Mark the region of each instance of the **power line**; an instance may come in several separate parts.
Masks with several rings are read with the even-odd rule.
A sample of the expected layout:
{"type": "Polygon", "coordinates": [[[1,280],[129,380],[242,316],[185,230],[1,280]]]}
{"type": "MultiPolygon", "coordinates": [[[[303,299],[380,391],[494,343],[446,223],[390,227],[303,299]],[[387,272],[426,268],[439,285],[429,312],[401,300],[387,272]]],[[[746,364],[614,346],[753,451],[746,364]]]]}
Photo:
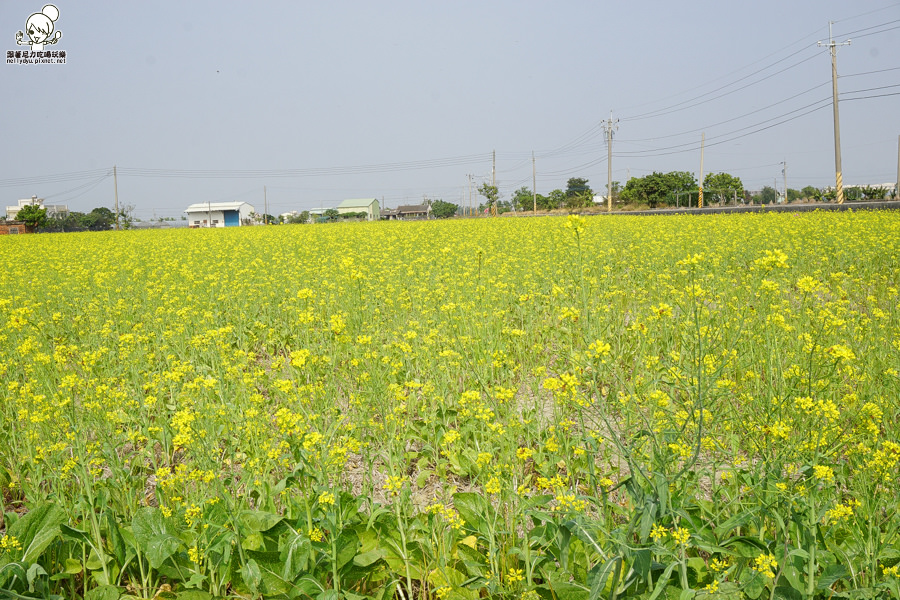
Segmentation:
{"type": "Polygon", "coordinates": [[[780,60],[730,83],[705,93],[668,107],[629,117],[625,117],[622,121],[631,121],[667,115],[701,105],[726,96],[760,83],[764,81],[813,59],[816,55],[811,56],[762,78],[714,97],[708,97],[708,95],[727,88],[760,73],[777,64],[809,49],[804,48],[780,60]],[[695,100],[702,100],[687,106],[682,105],[695,100]]]}
{"type": "MultiPolygon", "coordinates": [[[[724,137],[762,125],[770,121],[782,118],[814,106],[820,104],[815,110],[825,105],[821,103],[827,102],[830,98],[823,98],[819,100],[775,117],[725,133],[710,137],[709,140],[714,140],[724,137]]],[[[647,152],[655,152],[661,150],[671,150],[679,148],[687,148],[695,150],[700,147],[695,142],[688,142],[671,146],[639,151],[627,151],[623,153],[618,153],[614,156],[639,156],[647,152]]],[[[777,123],[778,124],[785,123],[793,120],[793,118],[777,123]]],[[[796,118],[810,113],[809,112],[798,114],[796,118]]],[[[739,139],[744,136],[742,135],[731,139],[739,139]]],[[[620,140],[622,144],[628,140],[620,140]]],[[[717,145],[715,144],[706,144],[709,145],[717,145]]]]}
{"type": "Polygon", "coordinates": [[[14,178],[4,179],[0,180],[0,187],[26,186],[47,184],[52,183],[57,183],[87,179],[93,179],[99,176],[111,174],[111,169],[95,169],[93,170],[81,171],[57,174],[14,178]]]}
{"type": "Polygon", "coordinates": [[[224,170],[203,169],[197,170],[122,167],[118,169],[120,174],[138,177],[161,178],[182,178],[221,179],[248,178],[280,178],[347,175],[378,173],[386,173],[402,171],[431,169],[465,165],[483,162],[490,157],[487,153],[447,158],[366,165],[295,169],[266,169],[250,170],[246,169],[224,170]]]}
{"type": "Polygon", "coordinates": [[[749,112],[739,116],[728,119],[703,127],[668,135],[651,138],[645,138],[633,140],[626,140],[629,142],[654,141],[660,139],[665,139],[674,137],[678,137],[689,134],[698,132],[741,119],[784,103],[813,91],[830,83],[826,81],[804,91],[774,103],[769,105],[749,112]]]}

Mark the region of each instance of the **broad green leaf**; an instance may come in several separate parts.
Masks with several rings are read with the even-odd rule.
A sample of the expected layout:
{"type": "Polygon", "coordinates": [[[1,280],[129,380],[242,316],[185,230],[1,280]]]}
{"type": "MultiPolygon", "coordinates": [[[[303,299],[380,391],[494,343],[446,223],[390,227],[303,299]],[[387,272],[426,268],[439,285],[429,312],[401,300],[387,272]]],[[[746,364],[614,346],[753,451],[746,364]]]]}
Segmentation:
{"type": "Polygon", "coordinates": [[[336,555],[334,558],[337,564],[337,568],[340,569],[353,559],[357,552],[359,544],[358,538],[354,530],[348,529],[342,532],[336,541],[336,555]]]}
{"type": "Polygon", "coordinates": [[[849,570],[843,565],[839,564],[832,564],[825,567],[817,582],[817,589],[824,590],[829,588],[835,583],[841,579],[849,577],[851,574],[849,570]]]}
{"type": "Polygon", "coordinates": [[[110,585],[103,585],[89,590],[85,595],[84,600],[118,600],[121,595],[121,591],[118,587],[110,585]]]}
{"type": "Polygon", "coordinates": [[[274,513],[263,511],[248,511],[241,512],[241,525],[251,532],[264,532],[269,530],[283,520],[283,517],[274,513]]]}
{"type": "Polygon", "coordinates": [[[358,554],[353,557],[353,562],[356,566],[363,567],[368,567],[375,563],[383,557],[384,553],[382,549],[376,549],[358,554]]]}
{"type": "Polygon", "coordinates": [[[240,573],[244,583],[250,590],[255,592],[259,591],[260,585],[262,581],[262,575],[258,564],[255,560],[251,558],[240,568],[240,573]]]}
{"type": "Polygon", "coordinates": [[[35,563],[46,548],[60,533],[60,526],[67,518],[65,511],[54,504],[48,502],[31,510],[23,517],[10,526],[6,534],[19,540],[23,548],[21,560],[25,563],[35,563]]]}
{"type": "Polygon", "coordinates": [[[487,519],[485,501],[482,495],[469,492],[460,492],[453,495],[454,506],[459,513],[469,526],[477,530],[487,519]]]}
{"type": "Polygon", "coordinates": [[[283,566],[278,552],[266,552],[248,551],[247,555],[255,561],[259,568],[261,579],[261,587],[260,591],[264,594],[269,595],[286,594],[292,586],[282,578],[283,566]]]}
{"type": "Polygon", "coordinates": [[[140,551],[145,554],[152,568],[157,569],[161,567],[163,563],[182,547],[182,541],[176,536],[167,520],[159,509],[155,507],[145,507],[138,510],[132,521],[132,529],[140,551]]]}
{"type": "Polygon", "coordinates": [[[242,541],[242,547],[246,550],[259,550],[264,549],[265,541],[262,534],[258,532],[253,532],[245,535],[242,541]]]}
{"type": "Polygon", "coordinates": [[[733,516],[715,528],[715,535],[719,538],[739,527],[741,527],[750,521],[750,520],[759,509],[755,508],[734,516],[733,516]]]}
{"type": "Polygon", "coordinates": [[[550,580],[545,586],[539,586],[549,590],[557,600],[588,600],[590,594],[590,590],[583,586],[567,582],[550,580]]]}
{"type": "Polygon", "coordinates": [[[765,588],[767,581],[766,577],[761,573],[753,571],[746,571],[743,577],[741,577],[741,581],[745,595],[752,600],[760,597],[765,588]]]}
{"type": "Polygon", "coordinates": [[[731,548],[736,555],[746,558],[753,558],[757,556],[762,552],[768,552],[768,548],[758,539],[745,536],[737,536],[721,542],[723,546],[731,548]]]}
{"type": "Polygon", "coordinates": [[[649,596],[648,600],[655,600],[665,589],[672,572],[679,564],[673,562],[667,566],[662,575],[658,578],[652,594],[649,596]]]}

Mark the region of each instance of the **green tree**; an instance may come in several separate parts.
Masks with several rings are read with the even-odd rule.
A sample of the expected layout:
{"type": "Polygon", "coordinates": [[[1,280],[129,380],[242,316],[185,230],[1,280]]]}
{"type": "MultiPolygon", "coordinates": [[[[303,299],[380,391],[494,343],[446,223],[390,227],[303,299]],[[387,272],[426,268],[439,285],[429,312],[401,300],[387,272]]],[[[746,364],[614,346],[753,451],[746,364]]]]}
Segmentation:
{"type": "Polygon", "coordinates": [[[82,227],[90,231],[103,231],[111,229],[115,222],[115,215],[113,211],[105,207],[99,207],[94,209],[89,213],[82,215],[79,220],[82,227]]]}
{"type": "Polygon", "coordinates": [[[639,178],[631,178],[626,184],[625,188],[622,192],[621,197],[625,202],[646,204],[651,208],[655,208],[669,196],[673,190],[674,178],[660,172],[654,172],[649,175],[639,178]]]}
{"type": "Polygon", "coordinates": [[[556,190],[551,191],[547,199],[547,209],[550,210],[561,208],[565,205],[566,196],[565,192],[559,189],[554,189],[556,190]]]}
{"type": "Polygon", "coordinates": [[[457,212],[459,206],[456,204],[448,202],[438,199],[433,202],[431,206],[432,210],[432,214],[435,218],[440,219],[448,218],[454,216],[457,212]]]}
{"type": "Polygon", "coordinates": [[[567,182],[567,187],[565,193],[565,201],[564,206],[568,208],[581,208],[593,204],[594,193],[588,183],[588,179],[584,178],[570,178],[567,182]]]}
{"type": "Polygon", "coordinates": [[[335,221],[341,216],[338,210],[334,208],[330,208],[324,211],[323,216],[329,221],[335,221]]]}
{"type": "Polygon", "coordinates": [[[778,195],[775,189],[769,186],[764,186],[760,192],[754,196],[754,200],[762,204],[775,204],[777,200],[778,195]]]}
{"type": "Polygon", "coordinates": [[[485,182],[478,189],[478,193],[487,199],[486,208],[489,209],[492,214],[496,211],[496,204],[499,197],[499,192],[497,186],[491,185],[485,182]]]}
{"type": "Polygon", "coordinates": [[[15,220],[23,222],[27,228],[32,229],[43,227],[48,223],[47,209],[33,204],[29,204],[19,209],[15,220]]]}
{"type": "Polygon", "coordinates": [[[527,211],[533,210],[535,202],[535,199],[530,189],[524,186],[514,192],[512,202],[515,207],[520,210],[527,211]]]}
{"type": "Polygon", "coordinates": [[[310,216],[308,211],[303,211],[298,215],[293,215],[287,218],[287,224],[306,224],[310,222],[310,216]]]}
{"type": "Polygon", "coordinates": [[[801,191],[802,198],[809,200],[822,201],[822,191],[819,189],[812,186],[805,186],[801,191]]]}
{"type": "Polygon", "coordinates": [[[710,173],[705,176],[703,184],[705,193],[707,193],[720,204],[725,203],[737,197],[743,197],[743,185],[741,179],[724,172],[723,172],[721,173],[710,173]]]}

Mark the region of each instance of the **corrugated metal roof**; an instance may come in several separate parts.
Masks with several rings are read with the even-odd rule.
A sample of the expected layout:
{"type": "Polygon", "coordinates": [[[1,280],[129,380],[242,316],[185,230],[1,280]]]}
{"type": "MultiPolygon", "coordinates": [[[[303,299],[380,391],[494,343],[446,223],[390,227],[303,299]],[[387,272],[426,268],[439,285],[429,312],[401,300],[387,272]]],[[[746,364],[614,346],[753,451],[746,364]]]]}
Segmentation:
{"type": "Polygon", "coordinates": [[[369,198],[365,199],[351,199],[345,200],[340,203],[337,208],[339,209],[344,208],[367,208],[378,200],[375,198],[369,198]]]}
{"type": "Polygon", "coordinates": [[[200,213],[214,211],[236,210],[240,210],[242,206],[249,206],[251,210],[254,210],[253,206],[245,202],[219,202],[215,203],[201,203],[193,204],[187,207],[184,212],[189,213],[200,213]]]}

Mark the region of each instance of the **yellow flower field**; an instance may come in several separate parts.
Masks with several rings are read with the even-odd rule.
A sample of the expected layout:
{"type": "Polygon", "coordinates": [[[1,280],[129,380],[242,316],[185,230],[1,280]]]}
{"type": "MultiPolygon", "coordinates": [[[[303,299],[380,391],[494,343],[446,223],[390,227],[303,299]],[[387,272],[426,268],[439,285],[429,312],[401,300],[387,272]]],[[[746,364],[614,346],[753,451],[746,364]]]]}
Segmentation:
{"type": "Polygon", "coordinates": [[[6,268],[0,275],[0,396],[0,596],[33,598],[458,598],[884,598],[900,596],[898,494],[900,363],[900,215],[888,211],[717,216],[520,218],[37,235],[0,238],[6,268]]]}

